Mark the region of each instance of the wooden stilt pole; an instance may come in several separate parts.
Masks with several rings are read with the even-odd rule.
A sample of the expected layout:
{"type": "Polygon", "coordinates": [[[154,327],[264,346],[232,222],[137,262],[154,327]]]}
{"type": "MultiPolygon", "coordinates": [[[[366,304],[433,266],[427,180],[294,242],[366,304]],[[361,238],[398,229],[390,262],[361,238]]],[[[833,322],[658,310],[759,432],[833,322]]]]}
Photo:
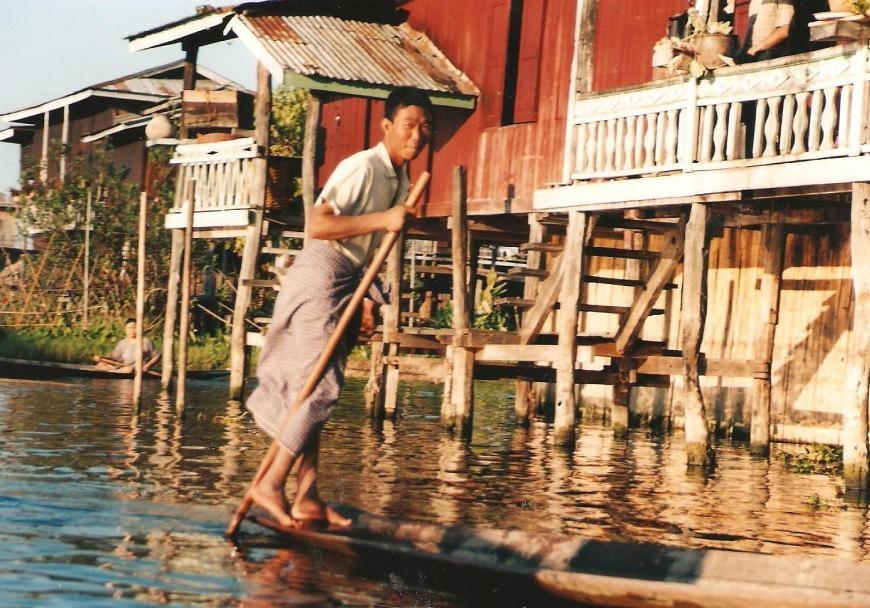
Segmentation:
{"type": "Polygon", "coordinates": [[[309,94],[303,142],[302,181],[302,192],[305,222],[305,233],[307,238],[310,212],[315,202],[318,137],[320,123],[321,101],[312,90],[309,94]]]}
{"type": "Polygon", "coordinates": [[[757,332],[754,347],[754,359],[766,362],[767,369],[753,379],[753,390],[754,396],[751,416],[750,439],[750,452],[757,455],[767,455],[769,451],[770,435],[771,383],[771,364],[775,340],[775,333],[778,320],[781,278],[783,267],[784,245],[784,226],[780,224],[765,224],[762,229],[762,246],[761,251],[763,271],[759,304],[760,321],[764,326],[757,332]]]}
{"type": "Polygon", "coordinates": [[[399,353],[398,335],[401,327],[401,286],[404,254],[404,240],[403,235],[399,234],[387,260],[387,278],[391,286],[392,301],[384,318],[384,333],[392,337],[388,344],[387,353],[389,357],[385,370],[383,412],[385,416],[391,418],[395,417],[397,410],[398,396],[399,366],[396,360],[399,353]]]}
{"type": "Polygon", "coordinates": [[[179,284],[182,256],[185,239],[184,230],[172,229],[169,274],[163,336],[163,350],[161,360],[161,386],[162,390],[168,390],[173,372],[175,351],[174,346],[174,339],[178,310],[179,284]]]}
{"type": "MultiPolygon", "coordinates": [[[[384,397],[383,398],[385,377],[384,370],[384,357],[387,346],[383,340],[373,340],[371,343],[371,351],[370,372],[368,381],[365,390],[365,403],[367,415],[374,418],[382,418],[384,415],[383,409],[384,397]]],[[[386,319],[383,324],[386,325],[386,319]]]]}
{"type": "Polygon", "coordinates": [[[683,271],[681,344],[683,356],[684,375],[683,398],[687,464],[691,466],[706,466],[714,463],[710,442],[704,402],[699,379],[699,358],[706,313],[706,286],[709,246],[708,223],[708,208],[702,204],[692,204],[686,232],[683,271]]]}
{"type": "Polygon", "coordinates": [[[568,224],[562,261],[562,281],[559,295],[558,332],[558,358],[555,364],[556,370],[556,397],[554,426],[555,444],[560,445],[570,445],[574,443],[577,406],[575,388],[575,364],[577,351],[576,342],[578,320],[584,240],[586,228],[586,213],[571,210],[569,214],[568,224]]]}
{"type": "Polygon", "coordinates": [[[137,260],[136,318],[136,351],[135,356],[133,402],[136,409],[140,407],[143,373],[144,316],[146,243],[147,215],[147,193],[143,191],[140,195],[140,209],[138,231],[137,260]]]}
{"type": "Polygon", "coordinates": [[[185,403],[186,375],[187,371],[187,357],[190,319],[191,282],[192,260],[193,223],[195,199],[192,192],[185,202],[185,222],[183,252],[179,330],[178,367],[176,389],[176,409],[179,415],[183,414],[185,403]]]}
{"type": "Polygon", "coordinates": [[[468,301],[469,289],[467,280],[468,248],[466,177],[466,167],[458,166],[453,169],[453,201],[451,234],[452,238],[452,266],[453,270],[452,309],[452,321],[454,333],[451,401],[452,399],[453,427],[463,436],[469,436],[472,428],[473,408],[473,383],[474,351],[463,346],[463,339],[471,330],[472,308],[468,301]]]}
{"type": "Polygon", "coordinates": [[[440,415],[442,426],[446,429],[452,429],[454,425],[455,414],[453,404],[453,397],[452,393],[453,381],[453,356],[454,350],[452,345],[448,345],[445,351],[442,402],[440,415]]]}
{"type": "MultiPolygon", "coordinates": [[[[330,339],[314,366],[312,371],[299,393],[296,403],[291,407],[280,426],[277,435],[281,435],[292,416],[311,394],[319,382],[340,340],[342,340],[347,329],[375,278],[398,237],[398,233],[392,232],[387,234],[378,252],[369,266],[344,311],[338,321],[330,339]]],[[[244,496],[243,500],[233,515],[225,534],[230,537],[235,535],[242,521],[253,503],[251,492],[252,487],[259,482],[268,470],[280,448],[277,441],[273,441],[244,496]]],[[[409,208],[415,207],[429,181],[430,175],[427,171],[420,175],[405,204],[409,208]]]]}
{"type": "MultiPolygon", "coordinates": [[[[515,382],[515,415],[517,424],[523,426],[528,425],[536,410],[540,388],[536,390],[535,383],[519,380],[515,382]]],[[[543,242],[544,234],[544,226],[539,220],[538,214],[529,214],[529,243],[536,243],[543,242]]],[[[537,278],[530,276],[525,278],[524,282],[523,297],[527,299],[534,299],[537,294],[539,282],[537,278]]],[[[541,268],[544,257],[540,251],[528,251],[527,256],[527,267],[537,270],[541,268]]]]}
{"type": "Polygon", "coordinates": [[[269,147],[269,126],[271,111],[271,75],[264,65],[258,62],[257,73],[257,93],[255,101],[255,138],[263,156],[253,159],[254,168],[251,199],[256,207],[253,211],[252,225],[247,227],[234,308],[231,341],[230,381],[229,395],[231,399],[240,399],[243,394],[246,365],[246,317],[251,298],[252,288],[249,282],[255,275],[257,260],[259,256],[264,217],[268,145],[269,147]]]}
{"type": "Polygon", "coordinates": [[[870,257],[870,183],[853,183],[851,218],[851,251],[853,283],[855,295],[853,319],[846,374],[847,399],[843,409],[843,442],[844,476],[847,489],[862,492],[866,490],[868,481],[868,388],[870,384],[870,308],[870,270],[865,263],[870,257]]]}

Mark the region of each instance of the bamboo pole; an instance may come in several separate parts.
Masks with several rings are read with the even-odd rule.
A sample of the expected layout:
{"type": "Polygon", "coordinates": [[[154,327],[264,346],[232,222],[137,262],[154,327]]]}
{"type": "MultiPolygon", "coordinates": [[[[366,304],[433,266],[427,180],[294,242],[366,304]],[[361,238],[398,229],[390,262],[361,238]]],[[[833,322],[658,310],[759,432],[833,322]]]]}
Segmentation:
{"type": "Polygon", "coordinates": [[[133,401],[134,405],[138,410],[141,400],[143,373],[144,317],[145,283],[145,263],[147,216],[147,193],[143,191],[140,195],[140,209],[138,231],[137,268],[136,311],[136,346],[134,372],[134,378],[133,401]]]}
{"type": "Polygon", "coordinates": [[[310,213],[315,203],[317,147],[321,110],[321,102],[314,91],[310,91],[304,129],[302,171],[302,190],[305,225],[305,234],[307,239],[310,213]]]}
{"type": "MultiPolygon", "coordinates": [[[[276,435],[281,435],[294,414],[309,397],[320,381],[326,367],[336,348],[354,317],[368,290],[379,272],[381,267],[398,239],[399,233],[390,231],[385,238],[381,247],[366,271],[351,299],[338,321],[329,341],[315,364],[313,369],[295,402],[286,415],[276,435]]],[[[280,447],[276,439],[271,445],[252,481],[246,491],[241,503],[233,515],[226,531],[227,537],[234,537],[242,521],[253,503],[251,496],[251,490],[262,478],[271,465],[280,447]]],[[[415,207],[431,177],[428,172],[422,172],[404,205],[409,208],[415,207]]]]}
{"type": "Polygon", "coordinates": [[[84,248],[83,296],[83,307],[82,324],[84,329],[87,330],[89,323],[89,293],[90,271],[90,243],[91,221],[92,191],[89,189],[87,194],[86,203],[85,225],[84,248]]]}
{"type": "Polygon", "coordinates": [[[180,309],[178,359],[177,383],[176,388],[176,408],[179,415],[183,414],[185,402],[189,324],[190,324],[190,312],[193,230],[193,224],[195,200],[195,178],[191,178],[193,182],[190,195],[186,201],[182,272],[182,290],[180,309]]]}

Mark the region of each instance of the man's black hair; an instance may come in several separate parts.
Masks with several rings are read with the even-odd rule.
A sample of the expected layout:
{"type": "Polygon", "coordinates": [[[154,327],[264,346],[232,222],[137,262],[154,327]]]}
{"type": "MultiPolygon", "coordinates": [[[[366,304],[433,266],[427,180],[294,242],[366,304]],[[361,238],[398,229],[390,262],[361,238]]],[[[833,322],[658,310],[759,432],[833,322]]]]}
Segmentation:
{"type": "Polygon", "coordinates": [[[392,121],[395,117],[395,115],[402,107],[417,106],[423,109],[431,120],[433,113],[433,106],[428,96],[421,90],[411,87],[400,87],[393,90],[389,95],[386,100],[384,108],[384,118],[392,121]]]}
{"type": "Polygon", "coordinates": [[[130,323],[136,323],[136,319],[134,318],[127,318],[124,323],[124,327],[125,326],[130,323]]]}

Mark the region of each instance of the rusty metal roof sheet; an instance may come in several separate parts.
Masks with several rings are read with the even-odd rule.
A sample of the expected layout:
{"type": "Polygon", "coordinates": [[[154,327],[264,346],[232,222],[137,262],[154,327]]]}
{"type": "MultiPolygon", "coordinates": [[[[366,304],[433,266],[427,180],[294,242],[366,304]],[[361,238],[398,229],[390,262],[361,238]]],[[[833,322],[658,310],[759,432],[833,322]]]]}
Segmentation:
{"type": "Polygon", "coordinates": [[[454,66],[424,34],[413,29],[406,23],[397,26],[388,24],[353,21],[330,16],[241,14],[238,18],[259,40],[268,54],[285,69],[302,75],[323,77],[343,81],[392,86],[410,86],[429,91],[478,97],[480,91],[463,72],[454,66]]]}

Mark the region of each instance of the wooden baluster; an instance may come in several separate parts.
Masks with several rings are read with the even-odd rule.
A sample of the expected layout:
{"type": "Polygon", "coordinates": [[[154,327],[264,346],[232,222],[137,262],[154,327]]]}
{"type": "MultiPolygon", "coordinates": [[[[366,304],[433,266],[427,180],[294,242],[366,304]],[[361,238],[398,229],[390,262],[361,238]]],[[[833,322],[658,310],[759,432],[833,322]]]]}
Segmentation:
{"type": "Polygon", "coordinates": [[[728,160],[738,159],[742,157],[743,149],[741,120],[742,116],[742,102],[735,102],[730,104],[727,133],[726,156],[728,160]]]}
{"type": "Polygon", "coordinates": [[[849,123],[851,112],[852,88],[851,83],[843,86],[840,92],[839,121],[835,143],[838,148],[846,148],[849,144],[848,138],[849,128],[849,123]]]}
{"type": "Polygon", "coordinates": [[[678,162],[684,162],[684,158],[688,153],[686,149],[686,139],[683,134],[685,129],[689,128],[687,114],[687,110],[681,108],[678,112],[678,118],[677,123],[678,127],[677,140],[676,144],[677,146],[677,158],[678,162]]]}
{"type": "Polygon", "coordinates": [[[635,168],[639,168],[643,167],[643,144],[645,133],[646,120],[644,115],[642,115],[637,117],[635,128],[635,133],[633,155],[633,160],[635,168]]]}
{"type": "Polygon", "coordinates": [[[588,130],[586,144],[586,154],[587,164],[585,168],[586,172],[591,174],[595,172],[597,163],[596,159],[597,141],[596,143],[597,131],[597,123],[590,123],[588,126],[588,130]]]}
{"type": "Polygon", "coordinates": [[[709,105],[701,108],[701,130],[698,155],[699,162],[710,162],[712,155],[713,131],[715,114],[713,106],[709,105]]]}
{"type": "Polygon", "coordinates": [[[782,116],[779,135],[779,153],[785,155],[790,153],[792,145],[792,141],[793,125],[795,109],[795,97],[792,93],[784,97],[782,116]]]}
{"type": "Polygon", "coordinates": [[[763,131],[765,124],[765,116],[767,104],[767,99],[758,99],[756,106],[756,112],[753,136],[752,158],[758,158],[762,155],[763,131]]]}
{"type": "Polygon", "coordinates": [[[812,97],[810,109],[808,148],[809,151],[815,151],[819,149],[820,142],[821,122],[821,114],[823,98],[821,90],[816,90],[812,92],[812,97]]]}
{"type": "Polygon", "coordinates": [[[665,144],[666,122],[666,113],[661,111],[658,115],[657,123],[655,147],[655,164],[659,166],[663,165],[665,161],[665,144]]]}
{"type": "Polygon", "coordinates": [[[721,103],[716,105],[715,109],[716,113],[716,121],[713,134],[713,140],[714,148],[713,161],[718,162],[725,161],[727,129],[727,120],[729,107],[729,103],[721,103]]]}
{"type": "Polygon", "coordinates": [[[637,117],[635,116],[630,116],[626,118],[626,132],[624,144],[623,169],[632,169],[638,166],[634,163],[635,146],[635,141],[637,117]]]}
{"type": "Polygon", "coordinates": [[[671,165],[677,163],[678,127],[678,109],[667,110],[667,122],[665,152],[665,165],[671,165]]]}
{"type": "Polygon", "coordinates": [[[582,123],[575,126],[576,130],[576,136],[575,140],[576,144],[575,155],[574,172],[581,174],[585,172],[587,163],[588,161],[586,151],[586,140],[588,136],[587,127],[587,123],[582,123]]]}
{"type": "Polygon", "coordinates": [[[796,110],[794,120],[794,143],[792,149],[793,154],[804,153],[807,149],[805,141],[808,126],[807,111],[807,101],[809,96],[809,92],[801,92],[796,94],[796,110]]]}
{"type": "Polygon", "coordinates": [[[838,87],[829,87],[824,90],[824,107],[821,118],[822,138],[820,148],[823,150],[829,150],[834,148],[835,125],[837,125],[838,116],[836,104],[837,104],[838,87]]]}
{"type": "Polygon", "coordinates": [[[604,171],[607,164],[606,161],[607,126],[606,121],[600,121],[597,123],[596,134],[596,171],[600,172],[604,171]]]}
{"type": "Polygon", "coordinates": [[[605,157],[604,170],[611,173],[615,168],[614,161],[616,145],[616,122],[613,118],[606,121],[605,157]]]}
{"type": "Polygon", "coordinates": [[[782,99],[778,96],[768,98],[768,103],[769,109],[765,123],[764,129],[765,139],[765,146],[763,154],[764,157],[773,157],[777,155],[777,136],[779,132],[779,123],[780,117],[779,110],[782,99]]]}
{"type": "Polygon", "coordinates": [[[616,170],[622,170],[624,163],[624,151],[625,129],[626,118],[618,118],[616,121],[616,127],[614,157],[614,165],[616,170]]]}
{"type": "Polygon", "coordinates": [[[657,113],[651,113],[646,116],[646,131],[644,139],[644,167],[650,167],[654,166],[655,158],[655,147],[657,128],[657,113]]]}

